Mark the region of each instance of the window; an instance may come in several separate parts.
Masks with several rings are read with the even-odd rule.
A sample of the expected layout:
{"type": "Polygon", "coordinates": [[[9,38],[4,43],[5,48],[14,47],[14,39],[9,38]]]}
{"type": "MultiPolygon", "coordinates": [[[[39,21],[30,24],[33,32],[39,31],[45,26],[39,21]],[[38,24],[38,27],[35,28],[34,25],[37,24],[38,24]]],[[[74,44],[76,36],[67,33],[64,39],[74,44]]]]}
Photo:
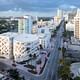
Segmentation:
{"type": "Polygon", "coordinates": [[[31,49],[28,47],[27,46],[26,51],[31,49]]]}
{"type": "Polygon", "coordinates": [[[42,28],[41,33],[44,33],[46,31],[43,29],[42,28]]]}
{"type": "Polygon", "coordinates": [[[4,54],[3,51],[2,54],[4,54]]]}
{"type": "Polygon", "coordinates": [[[32,43],[27,43],[27,45],[30,45],[32,43]]]}

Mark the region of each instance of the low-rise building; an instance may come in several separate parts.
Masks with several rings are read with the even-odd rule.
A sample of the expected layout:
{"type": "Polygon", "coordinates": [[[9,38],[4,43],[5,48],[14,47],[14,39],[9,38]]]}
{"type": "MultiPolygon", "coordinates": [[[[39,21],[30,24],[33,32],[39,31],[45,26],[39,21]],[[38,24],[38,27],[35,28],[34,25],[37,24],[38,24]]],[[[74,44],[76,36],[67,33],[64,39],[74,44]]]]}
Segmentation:
{"type": "Polygon", "coordinates": [[[58,16],[54,16],[54,23],[57,27],[59,25],[62,19],[58,16]]]}
{"type": "Polygon", "coordinates": [[[36,54],[37,56],[39,53],[39,40],[37,36],[32,34],[22,34],[20,35],[14,39],[14,45],[13,43],[14,51],[13,49],[14,54],[14,58],[16,62],[19,62],[27,60],[31,57],[29,57],[30,53],[32,55],[36,54]]]}
{"type": "Polygon", "coordinates": [[[71,50],[73,50],[80,51],[80,45],[70,45],[72,44],[68,45],[68,49],[71,50]]]}
{"type": "Polygon", "coordinates": [[[0,80],[6,80],[6,77],[2,74],[0,74],[0,80]]]}
{"type": "Polygon", "coordinates": [[[41,46],[42,45],[43,48],[48,48],[50,43],[51,36],[51,32],[50,34],[49,28],[45,27],[41,27],[43,28],[38,28],[38,33],[37,34],[39,38],[39,42],[41,46]]]}
{"type": "Polygon", "coordinates": [[[38,28],[38,31],[36,32],[46,34],[50,35],[50,31],[48,27],[47,29],[46,25],[45,27],[38,28]]]}
{"type": "Polygon", "coordinates": [[[72,22],[68,22],[66,25],[66,30],[69,31],[74,31],[75,26],[72,22]]]}
{"type": "Polygon", "coordinates": [[[13,57],[13,40],[16,35],[17,37],[17,33],[9,32],[1,34],[0,35],[0,57],[4,57],[8,59],[12,59],[13,57]]]}
{"type": "Polygon", "coordinates": [[[43,48],[48,48],[50,44],[50,37],[49,37],[45,34],[37,34],[39,38],[39,44],[42,45],[43,48]]]}
{"type": "Polygon", "coordinates": [[[79,78],[80,76],[80,63],[78,62],[76,63],[72,63],[70,68],[71,72],[73,75],[72,79],[73,77],[73,79],[78,76],[79,78]]]}
{"type": "Polygon", "coordinates": [[[80,47],[80,40],[75,38],[76,37],[71,37],[71,44],[75,45],[79,45],[80,47]]]}

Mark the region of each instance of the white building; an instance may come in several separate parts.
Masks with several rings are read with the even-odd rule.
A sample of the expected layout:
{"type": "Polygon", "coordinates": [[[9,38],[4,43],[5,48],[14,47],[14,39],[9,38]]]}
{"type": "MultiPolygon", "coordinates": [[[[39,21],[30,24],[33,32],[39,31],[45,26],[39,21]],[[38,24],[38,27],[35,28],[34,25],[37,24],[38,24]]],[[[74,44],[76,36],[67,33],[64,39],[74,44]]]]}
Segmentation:
{"type": "Polygon", "coordinates": [[[80,76],[80,62],[76,62],[78,63],[72,63],[70,69],[71,73],[72,73],[75,75],[72,77],[73,79],[78,76],[79,78],[80,76]]]}
{"type": "Polygon", "coordinates": [[[39,42],[43,47],[44,48],[48,48],[50,44],[51,34],[49,30],[49,28],[45,27],[41,27],[43,28],[38,28],[38,32],[39,42]]]}
{"type": "Polygon", "coordinates": [[[13,58],[13,40],[16,35],[17,37],[17,33],[8,32],[6,33],[0,34],[0,55],[1,57],[5,57],[5,58],[9,59],[13,58]]]}
{"type": "Polygon", "coordinates": [[[13,53],[14,51],[14,58],[16,62],[19,62],[24,61],[29,59],[29,55],[31,54],[34,55],[34,54],[38,55],[39,53],[39,48],[38,50],[39,46],[39,40],[37,36],[32,34],[22,34],[20,35],[14,39],[14,45],[13,43],[14,48],[13,53]]]}
{"type": "Polygon", "coordinates": [[[50,31],[48,27],[47,29],[47,26],[39,28],[38,29],[38,33],[41,33],[50,35],[50,31]]]}
{"type": "Polygon", "coordinates": [[[70,22],[69,21],[66,25],[66,30],[69,31],[74,31],[74,27],[75,27],[74,23],[70,22]]]}
{"type": "Polygon", "coordinates": [[[80,45],[80,40],[76,39],[75,37],[71,37],[71,43],[74,45],[80,45]]]}
{"type": "Polygon", "coordinates": [[[2,74],[0,74],[0,80],[5,80],[7,78],[2,74]]]}
{"type": "Polygon", "coordinates": [[[43,48],[47,48],[48,46],[49,41],[48,43],[48,37],[44,34],[37,34],[37,35],[39,38],[39,45],[42,45],[43,48]]]}
{"type": "Polygon", "coordinates": [[[64,20],[67,21],[69,20],[68,13],[67,13],[62,16],[66,19],[64,20]]]}
{"type": "Polygon", "coordinates": [[[36,25],[35,24],[32,28],[32,33],[34,33],[32,34],[37,33],[38,26],[36,25]]]}
{"type": "Polygon", "coordinates": [[[18,32],[21,33],[32,33],[32,16],[22,16],[24,17],[20,17],[18,21],[18,32]]]}
{"type": "Polygon", "coordinates": [[[68,45],[68,49],[71,50],[75,50],[80,51],[80,45],[70,45],[72,44],[68,45]]]}
{"type": "Polygon", "coordinates": [[[57,16],[61,18],[63,18],[63,10],[59,9],[57,9],[57,16]]]}
{"type": "Polygon", "coordinates": [[[74,22],[75,26],[74,31],[74,37],[78,39],[80,39],[80,9],[78,9],[77,12],[76,16],[74,18],[74,22]]]}
{"type": "Polygon", "coordinates": [[[54,23],[57,27],[59,25],[62,19],[58,16],[54,16],[54,23]]]}

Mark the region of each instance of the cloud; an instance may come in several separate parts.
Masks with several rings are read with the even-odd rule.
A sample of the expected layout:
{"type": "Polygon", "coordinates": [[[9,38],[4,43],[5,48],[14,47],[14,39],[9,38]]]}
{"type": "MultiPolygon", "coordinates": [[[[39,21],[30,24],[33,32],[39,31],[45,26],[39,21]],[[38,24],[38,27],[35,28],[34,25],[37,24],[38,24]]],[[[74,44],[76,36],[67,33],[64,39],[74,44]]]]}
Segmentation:
{"type": "Polygon", "coordinates": [[[79,3],[80,5],[80,1],[78,0],[65,0],[67,1],[63,0],[0,0],[0,10],[20,10],[31,11],[29,10],[34,11],[53,11],[55,7],[56,9],[57,7],[66,8],[69,6],[69,7],[74,8],[75,6],[79,6],[80,6],[79,3]],[[78,2],[78,3],[75,2],[79,1],[78,2]],[[74,6],[72,5],[76,5],[74,6]],[[62,5],[63,4],[65,5],[62,5]],[[61,6],[59,6],[59,5],[60,5],[61,6]],[[70,5],[71,5],[72,6],[70,6],[70,5]]]}
{"type": "Polygon", "coordinates": [[[0,0],[0,5],[6,5],[13,4],[13,0],[0,0]]]}
{"type": "Polygon", "coordinates": [[[67,4],[63,4],[57,7],[60,7],[58,8],[65,9],[73,9],[78,8],[76,6],[67,4]]]}
{"type": "Polygon", "coordinates": [[[73,5],[69,7],[73,9],[76,8],[77,8],[77,7],[73,5]]]}

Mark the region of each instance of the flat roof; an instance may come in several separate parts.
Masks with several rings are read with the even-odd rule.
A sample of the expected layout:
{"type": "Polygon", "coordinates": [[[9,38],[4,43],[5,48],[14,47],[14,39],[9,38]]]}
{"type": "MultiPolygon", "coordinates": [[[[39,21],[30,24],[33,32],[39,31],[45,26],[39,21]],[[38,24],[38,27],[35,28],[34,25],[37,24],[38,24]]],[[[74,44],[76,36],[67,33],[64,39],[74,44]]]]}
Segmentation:
{"type": "Polygon", "coordinates": [[[0,74],[0,78],[4,77],[4,75],[2,74],[0,74]]]}
{"type": "Polygon", "coordinates": [[[15,41],[26,42],[32,42],[38,40],[38,36],[34,34],[28,34],[25,33],[21,34],[14,38],[15,41]]]}
{"type": "Polygon", "coordinates": [[[72,73],[74,73],[74,77],[79,76],[80,76],[80,62],[76,62],[78,63],[72,63],[70,68],[72,73]]]}
{"type": "Polygon", "coordinates": [[[4,36],[12,38],[18,35],[18,33],[10,32],[5,32],[7,33],[0,34],[0,36],[4,36]]]}
{"type": "Polygon", "coordinates": [[[39,34],[35,34],[40,38],[44,38],[46,35],[47,34],[41,33],[39,34]]]}

